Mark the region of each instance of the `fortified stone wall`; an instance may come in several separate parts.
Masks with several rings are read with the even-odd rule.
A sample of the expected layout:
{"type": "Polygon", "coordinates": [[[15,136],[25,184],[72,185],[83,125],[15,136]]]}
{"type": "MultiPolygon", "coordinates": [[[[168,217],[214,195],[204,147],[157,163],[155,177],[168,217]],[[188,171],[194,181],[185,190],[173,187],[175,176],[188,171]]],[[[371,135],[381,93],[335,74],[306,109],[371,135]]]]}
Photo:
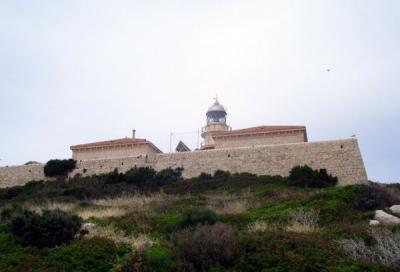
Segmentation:
{"type": "Polygon", "coordinates": [[[286,132],[281,132],[265,134],[241,135],[234,137],[233,136],[227,137],[222,137],[214,138],[214,144],[216,149],[223,148],[232,148],[264,145],[281,144],[298,143],[305,142],[305,131],[290,131],[286,132]]]}
{"type": "MultiPolygon", "coordinates": [[[[154,154],[118,159],[97,160],[77,162],[77,167],[69,176],[73,176],[77,174],[88,175],[107,173],[117,168],[122,173],[135,166],[149,166],[159,170],[169,167],[184,167],[183,177],[196,177],[202,172],[212,173],[219,169],[233,172],[247,172],[256,174],[277,175],[287,176],[292,167],[306,164],[316,169],[325,168],[333,175],[339,177],[339,185],[363,183],[367,182],[367,177],[357,140],[353,138],[341,140],[274,145],[198,151],[167,154],[154,154]]],[[[23,184],[33,179],[44,179],[43,172],[43,165],[33,165],[31,169],[26,166],[0,168],[0,187],[23,184]]]]}
{"type": "Polygon", "coordinates": [[[35,180],[45,180],[44,171],[44,164],[33,164],[29,165],[14,166],[4,167],[0,167],[0,188],[6,187],[10,187],[19,185],[23,185],[30,181],[35,180]]]}
{"type": "Polygon", "coordinates": [[[356,139],[345,139],[332,141],[301,143],[278,145],[247,147],[232,149],[206,150],[201,152],[194,152],[167,154],[163,154],[157,155],[155,169],[159,170],[168,167],[185,167],[184,177],[190,177],[197,176],[202,172],[213,173],[216,169],[226,170],[232,172],[247,172],[262,175],[262,174],[286,176],[294,166],[307,164],[315,169],[327,168],[328,172],[339,178],[339,185],[346,185],[367,182],[367,176],[359,148],[358,143],[356,139]]]}

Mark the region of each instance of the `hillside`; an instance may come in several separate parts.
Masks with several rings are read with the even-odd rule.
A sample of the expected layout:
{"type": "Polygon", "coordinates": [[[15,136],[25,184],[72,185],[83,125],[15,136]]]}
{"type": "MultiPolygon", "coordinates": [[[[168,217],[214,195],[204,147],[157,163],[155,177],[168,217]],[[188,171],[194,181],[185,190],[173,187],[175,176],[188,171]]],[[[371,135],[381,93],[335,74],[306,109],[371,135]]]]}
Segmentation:
{"type": "Polygon", "coordinates": [[[233,174],[218,170],[213,176],[204,173],[197,178],[186,180],[180,178],[180,169],[167,169],[157,173],[149,168],[137,168],[122,174],[115,171],[109,174],[89,177],[60,178],[52,182],[34,181],[22,186],[0,190],[1,221],[0,226],[0,271],[398,271],[400,264],[400,228],[396,226],[369,226],[369,220],[373,218],[377,209],[386,209],[395,204],[400,204],[400,185],[355,185],[343,187],[334,187],[334,178],[323,172],[303,170],[288,177],[255,176],[247,173],[233,174]],[[46,209],[62,215],[66,226],[71,218],[82,225],[81,231],[76,234],[74,239],[54,246],[39,244],[37,235],[27,239],[27,233],[34,224],[42,226],[41,233],[46,233],[60,221],[47,219],[46,224],[37,223],[47,214],[46,209]]]}

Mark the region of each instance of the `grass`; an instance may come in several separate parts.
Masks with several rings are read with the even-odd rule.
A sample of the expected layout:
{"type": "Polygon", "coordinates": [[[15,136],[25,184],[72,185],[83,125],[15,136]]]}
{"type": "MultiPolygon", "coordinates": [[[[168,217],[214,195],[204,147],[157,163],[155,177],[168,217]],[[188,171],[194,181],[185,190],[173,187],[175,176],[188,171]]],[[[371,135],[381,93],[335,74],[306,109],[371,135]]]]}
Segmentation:
{"type": "Polygon", "coordinates": [[[121,231],[116,229],[111,226],[99,226],[93,228],[85,238],[86,239],[91,239],[95,237],[99,237],[108,239],[118,244],[125,244],[130,246],[134,250],[140,252],[157,243],[153,238],[151,238],[145,234],[140,234],[136,236],[131,235],[127,236],[121,231]]]}
{"type": "MultiPolygon", "coordinates": [[[[228,271],[293,271],[293,266],[298,271],[397,271],[393,267],[350,257],[343,253],[338,246],[339,241],[350,241],[358,239],[368,242],[371,237],[368,231],[368,220],[373,217],[373,210],[361,211],[354,208],[353,199],[357,192],[357,186],[352,186],[318,189],[297,188],[287,185],[280,177],[257,177],[252,175],[240,174],[225,178],[215,178],[208,180],[195,179],[174,181],[156,188],[139,187],[131,184],[108,184],[97,178],[77,178],[69,181],[61,180],[53,184],[33,183],[10,190],[0,190],[0,209],[8,207],[12,204],[21,205],[31,210],[39,212],[45,209],[58,209],[78,215],[86,222],[91,222],[96,224],[87,235],[68,244],[52,249],[39,250],[28,247],[24,248],[17,244],[7,230],[5,222],[0,223],[0,271],[106,271],[122,269],[126,264],[139,266],[150,265],[155,269],[157,260],[161,263],[166,262],[172,271],[180,271],[185,264],[177,255],[178,250],[171,242],[170,226],[178,224],[186,210],[208,208],[215,212],[217,222],[231,226],[240,241],[240,255],[228,271]],[[103,260],[96,266],[99,257],[103,260]]],[[[222,267],[216,267],[214,271],[223,271],[222,267]]]]}
{"type": "Polygon", "coordinates": [[[112,207],[106,207],[108,208],[92,209],[94,208],[88,209],[84,209],[78,212],[77,211],[77,215],[81,217],[82,219],[87,220],[93,218],[101,218],[116,217],[120,217],[126,214],[127,210],[122,208],[112,207]]]}

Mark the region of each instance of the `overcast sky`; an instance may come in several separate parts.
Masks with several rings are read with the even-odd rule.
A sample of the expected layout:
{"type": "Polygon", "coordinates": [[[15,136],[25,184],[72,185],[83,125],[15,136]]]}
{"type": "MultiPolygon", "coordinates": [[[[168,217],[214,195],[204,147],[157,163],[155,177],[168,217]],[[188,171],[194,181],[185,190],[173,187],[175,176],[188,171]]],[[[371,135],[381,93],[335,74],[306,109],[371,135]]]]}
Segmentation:
{"type": "Polygon", "coordinates": [[[187,1],[112,1],[0,0],[0,166],[21,164],[31,160],[45,162],[52,158],[71,158],[70,145],[130,136],[132,128],[137,130],[137,137],[147,138],[167,153],[170,147],[170,132],[176,132],[172,138],[173,148],[181,138],[193,149],[197,144],[197,130],[204,125],[206,110],[216,94],[228,110],[228,122],[235,129],[261,125],[306,125],[310,141],[329,140],[357,135],[369,178],[387,182],[400,181],[400,0],[384,0],[254,1],[215,0],[187,1]]]}

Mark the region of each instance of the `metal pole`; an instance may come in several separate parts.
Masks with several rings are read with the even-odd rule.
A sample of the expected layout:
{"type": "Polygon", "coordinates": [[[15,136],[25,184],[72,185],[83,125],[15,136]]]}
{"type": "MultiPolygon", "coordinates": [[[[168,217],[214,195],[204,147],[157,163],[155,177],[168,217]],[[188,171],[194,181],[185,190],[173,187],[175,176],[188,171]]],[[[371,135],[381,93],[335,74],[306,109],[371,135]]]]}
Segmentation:
{"type": "Polygon", "coordinates": [[[198,128],[198,130],[197,133],[198,131],[197,138],[197,148],[200,148],[199,141],[200,135],[200,131],[198,128]]]}
{"type": "Polygon", "coordinates": [[[172,153],[172,138],[173,134],[171,131],[170,136],[170,153],[172,153]]]}

